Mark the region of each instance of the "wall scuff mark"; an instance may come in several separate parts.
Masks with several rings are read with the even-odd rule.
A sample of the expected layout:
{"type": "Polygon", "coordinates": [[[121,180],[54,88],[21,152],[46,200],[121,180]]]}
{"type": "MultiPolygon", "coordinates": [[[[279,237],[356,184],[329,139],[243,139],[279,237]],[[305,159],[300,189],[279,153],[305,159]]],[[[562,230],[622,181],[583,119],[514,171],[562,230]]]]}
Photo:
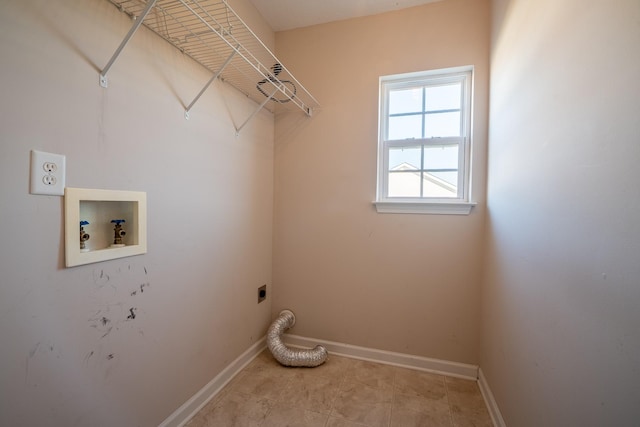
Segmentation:
{"type": "MultiPolygon", "coordinates": [[[[131,302],[132,298],[139,298],[151,286],[148,277],[149,272],[145,266],[138,266],[130,264],[124,266],[102,267],[93,271],[92,276],[95,291],[94,298],[96,306],[88,319],[90,327],[98,331],[97,340],[91,348],[87,349],[83,360],[85,366],[97,369],[107,369],[104,373],[106,378],[113,369],[117,369],[117,364],[106,365],[105,361],[112,361],[117,353],[122,356],[123,347],[118,347],[125,341],[133,338],[133,334],[144,337],[143,322],[144,307],[140,308],[140,304],[144,304],[144,300],[139,300],[135,307],[131,302]]],[[[38,351],[36,347],[32,352],[38,351]]]]}

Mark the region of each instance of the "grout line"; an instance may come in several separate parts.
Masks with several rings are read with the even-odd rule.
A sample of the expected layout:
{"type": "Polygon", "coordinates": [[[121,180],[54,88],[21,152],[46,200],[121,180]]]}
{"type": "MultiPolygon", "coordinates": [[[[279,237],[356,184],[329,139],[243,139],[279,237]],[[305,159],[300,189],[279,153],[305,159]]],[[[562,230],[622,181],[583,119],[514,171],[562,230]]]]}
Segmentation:
{"type": "Polygon", "coordinates": [[[393,415],[396,404],[397,395],[396,392],[396,381],[398,373],[397,369],[394,369],[393,374],[393,378],[391,383],[392,397],[391,408],[389,418],[388,426],[391,427],[392,423],[393,415]]]}
{"type": "Polygon", "coordinates": [[[443,379],[445,387],[445,394],[446,392],[448,410],[451,426],[455,426],[454,421],[452,407],[451,399],[450,398],[449,387],[445,377],[443,377],[443,379]]]}
{"type": "Polygon", "coordinates": [[[329,421],[329,420],[332,416],[334,412],[335,408],[335,404],[338,398],[342,396],[342,389],[344,384],[345,384],[347,377],[347,375],[342,375],[342,377],[338,386],[336,395],[334,396],[331,402],[330,408],[329,415],[327,419],[327,425],[329,421]]]}

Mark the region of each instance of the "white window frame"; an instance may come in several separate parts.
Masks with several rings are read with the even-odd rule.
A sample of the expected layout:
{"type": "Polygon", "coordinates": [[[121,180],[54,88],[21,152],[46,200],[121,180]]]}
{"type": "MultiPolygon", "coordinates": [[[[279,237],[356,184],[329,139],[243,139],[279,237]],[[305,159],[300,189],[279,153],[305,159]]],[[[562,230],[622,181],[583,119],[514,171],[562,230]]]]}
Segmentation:
{"type": "Polygon", "coordinates": [[[377,190],[375,205],[378,213],[414,213],[437,214],[469,214],[475,204],[471,198],[471,157],[472,147],[471,134],[472,112],[473,66],[460,67],[380,77],[379,110],[379,124],[377,190]],[[389,114],[388,109],[389,91],[406,87],[421,87],[445,84],[452,82],[462,82],[461,125],[461,136],[457,137],[391,140],[387,139],[389,114]],[[389,149],[393,147],[409,147],[435,145],[441,145],[448,142],[459,146],[457,197],[444,198],[428,197],[388,197],[389,159],[389,149]]]}

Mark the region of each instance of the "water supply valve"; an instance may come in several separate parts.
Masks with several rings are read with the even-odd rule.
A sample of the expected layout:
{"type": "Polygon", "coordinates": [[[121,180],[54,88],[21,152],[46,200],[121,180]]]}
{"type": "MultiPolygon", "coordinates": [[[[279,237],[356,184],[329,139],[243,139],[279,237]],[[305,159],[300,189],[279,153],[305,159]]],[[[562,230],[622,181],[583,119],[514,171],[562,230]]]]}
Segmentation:
{"type": "Polygon", "coordinates": [[[115,224],[114,231],[114,241],[111,247],[116,247],[125,246],[122,240],[123,237],[126,236],[126,232],[122,227],[122,223],[127,222],[123,219],[115,219],[110,222],[115,224]]]}
{"type": "Polygon", "coordinates": [[[80,248],[81,252],[87,252],[89,248],[86,248],[86,246],[85,242],[90,239],[90,235],[89,234],[85,232],[84,227],[85,225],[89,225],[90,224],[87,220],[84,220],[80,221],[80,248]]]}

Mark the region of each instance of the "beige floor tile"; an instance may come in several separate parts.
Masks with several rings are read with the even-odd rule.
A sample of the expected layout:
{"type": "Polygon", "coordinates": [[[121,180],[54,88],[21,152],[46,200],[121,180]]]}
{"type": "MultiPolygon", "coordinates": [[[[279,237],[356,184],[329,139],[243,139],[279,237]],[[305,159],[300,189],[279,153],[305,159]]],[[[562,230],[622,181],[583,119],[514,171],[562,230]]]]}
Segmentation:
{"type": "Polygon", "coordinates": [[[259,427],[324,427],[328,418],[328,414],[323,414],[306,410],[292,406],[287,402],[279,403],[272,407],[264,421],[264,423],[259,427]]]}
{"type": "Polygon", "coordinates": [[[285,376],[266,375],[255,374],[251,372],[243,372],[237,381],[230,385],[230,390],[244,393],[277,401],[288,383],[290,379],[285,376]]]}
{"type": "Polygon", "coordinates": [[[292,378],[295,374],[297,369],[295,368],[282,366],[271,354],[268,349],[266,349],[258,355],[252,362],[243,369],[242,373],[248,372],[265,376],[287,377],[292,378]]]}
{"type": "Polygon", "coordinates": [[[402,368],[331,355],[325,364],[315,368],[294,368],[281,366],[266,349],[260,354],[200,411],[185,427],[288,427],[401,427],[424,426],[451,427],[491,427],[492,423],[476,381],[447,377],[426,372],[402,368]]]}
{"type": "Polygon", "coordinates": [[[354,381],[373,388],[393,388],[393,384],[397,368],[387,365],[366,361],[355,360],[351,368],[347,373],[346,379],[354,381]]]}
{"type": "Polygon", "coordinates": [[[275,402],[259,397],[236,392],[230,392],[208,412],[204,414],[205,423],[200,425],[203,427],[225,426],[226,427],[255,427],[261,425],[265,419],[269,411],[275,404],[275,402]]]}
{"type": "Polygon", "coordinates": [[[485,403],[476,381],[447,377],[445,381],[446,383],[448,395],[454,426],[459,427],[492,427],[492,422],[485,403]]]}
{"type": "Polygon", "coordinates": [[[493,426],[489,413],[483,400],[475,397],[469,399],[466,395],[464,399],[450,394],[451,410],[454,426],[459,427],[489,427],[493,426]]]}
{"type": "Polygon", "coordinates": [[[220,391],[204,406],[200,410],[184,427],[201,427],[207,425],[206,415],[214,410],[215,406],[229,394],[230,384],[226,384],[228,385],[220,391]]]}
{"type": "Polygon", "coordinates": [[[477,381],[459,378],[451,377],[445,377],[445,381],[448,392],[464,393],[475,394],[480,395],[479,385],[478,387],[477,381]]]}
{"type": "Polygon", "coordinates": [[[454,413],[453,418],[453,423],[454,427],[494,427],[490,417],[476,416],[478,417],[460,416],[456,416],[454,413]]]}
{"type": "Polygon", "coordinates": [[[446,397],[446,390],[443,376],[426,372],[400,368],[399,367],[395,377],[394,387],[394,391],[401,394],[420,397],[437,400],[440,400],[446,397]]]}
{"type": "Polygon", "coordinates": [[[200,411],[192,418],[186,423],[184,427],[203,427],[207,425],[206,416],[204,412],[200,411]]]}
{"type": "Polygon", "coordinates": [[[452,411],[472,415],[485,412],[487,411],[485,401],[480,393],[462,393],[449,391],[448,394],[449,404],[451,405],[452,411]]]}
{"type": "Polygon", "coordinates": [[[342,379],[338,377],[311,375],[303,371],[293,377],[288,383],[280,398],[280,402],[287,402],[296,407],[317,412],[325,413],[329,413],[334,400],[338,394],[342,379]]]}
{"type": "Polygon", "coordinates": [[[201,412],[207,412],[220,401],[229,393],[230,387],[230,383],[229,383],[212,398],[201,410],[201,412]]]}
{"type": "Polygon", "coordinates": [[[451,417],[448,411],[444,412],[422,412],[414,411],[404,408],[399,408],[393,407],[390,426],[393,427],[421,427],[425,426],[440,427],[451,427],[452,425],[451,417]]]}
{"type": "Polygon", "coordinates": [[[341,418],[333,417],[329,417],[329,419],[326,425],[326,427],[369,427],[365,424],[357,423],[341,418]]]}
{"type": "Polygon", "coordinates": [[[355,402],[370,403],[392,403],[393,397],[393,390],[388,388],[377,388],[364,385],[347,377],[340,387],[340,393],[339,397],[343,400],[347,400],[355,402]]]}
{"type": "Polygon", "coordinates": [[[393,393],[391,389],[369,387],[353,381],[345,381],[341,387],[340,393],[333,406],[331,416],[342,418],[369,426],[374,427],[384,427],[388,426],[391,412],[391,406],[393,398],[393,393]]]}
{"type": "Polygon", "coordinates": [[[413,395],[405,395],[398,392],[394,393],[393,412],[406,412],[408,411],[426,414],[435,419],[451,419],[451,412],[448,400],[445,395],[439,399],[434,399],[413,395]]]}
{"type": "Polygon", "coordinates": [[[356,361],[357,360],[333,355],[329,355],[326,362],[316,367],[310,368],[297,368],[298,371],[308,376],[329,376],[337,378],[344,377],[352,368],[356,361]]]}

